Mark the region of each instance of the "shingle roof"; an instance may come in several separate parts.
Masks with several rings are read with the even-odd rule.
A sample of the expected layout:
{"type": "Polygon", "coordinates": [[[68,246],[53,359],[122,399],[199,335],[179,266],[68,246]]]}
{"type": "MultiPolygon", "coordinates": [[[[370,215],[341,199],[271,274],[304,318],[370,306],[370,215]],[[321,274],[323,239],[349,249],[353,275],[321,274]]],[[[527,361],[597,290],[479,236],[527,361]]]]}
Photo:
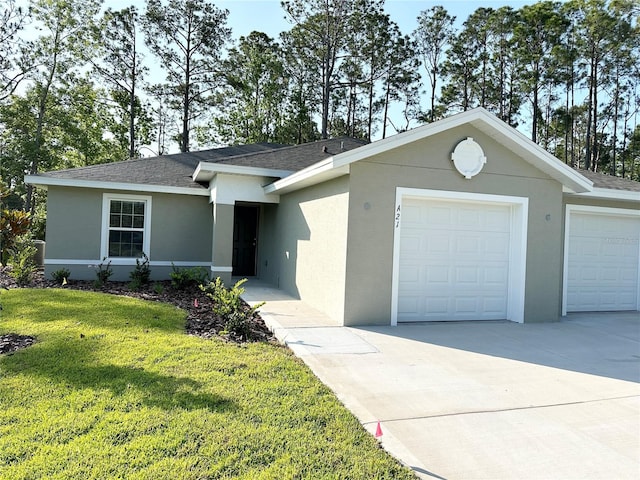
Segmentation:
{"type": "Polygon", "coordinates": [[[628,179],[587,170],[578,170],[580,174],[586,177],[593,182],[595,188],[631,191],[640,192],[640,182],[628,179]]]}
{"type": "MultiPolygon", "coordinates": [[[[206,162],[230,165],[294,171],[298,171],[331,156],[360,147],[368,142],[347,137],[342,137],[293,146],[273,143],[261,143],[218,148],[200,151],[165,155],[42,173],[36,176],[47,178],[153,185],[200,189],[207,187],[193,181],[192,175],[200,162],[206,162]]],[[[640,192],[640,182],[586,170],[578,170],[580,174],[591,180],[596,188],[640,192]]]]}
{"type": "Polygon", "coordinates": [[[77,180],[154,185],[200,189],[207,188],[193,181],[191,176],[200,162],[220,163],[230,165],[297,171],[333,155],[362,146],[367,142],[351,138],[345,137],[292,146],[272,143],[261,143],[219,148],[201,151],[181,153],[129,160],[118,162],[42,173],[37,176],[44,177],[77,180]]]}
{"type": "Polygon", "coordinates": [[[293,146],[290,146],[269,151],[224,158],[214,162],[223,164],[295,171],[299,171],[324,159],[359,147],[368,142],[348,137],[343,137],[293,146]]]}

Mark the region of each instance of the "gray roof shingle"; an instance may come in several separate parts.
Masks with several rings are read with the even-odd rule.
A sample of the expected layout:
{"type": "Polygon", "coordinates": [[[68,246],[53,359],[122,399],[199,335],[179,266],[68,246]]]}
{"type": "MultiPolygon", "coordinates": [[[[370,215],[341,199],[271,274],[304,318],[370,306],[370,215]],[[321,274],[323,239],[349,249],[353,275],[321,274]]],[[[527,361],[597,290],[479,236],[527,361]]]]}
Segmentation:
{"type": "MultiPolygon", "coordinates": [[[[199,189],[205,189],[206,186],[193,181],[192,175],[200,162],[206,162],[249,167],[295,171],[299,171],[324,159],[364,145],[368,142],[347,137],[342,137],[293,146],[273,143],[261,143],[218,148],[200,151],[165,155],[42,173],[36,176],[51,178],[165,186],[199,189]]],[[[640,182],[586,170],[577,171],[594,183],[594,187],[608,189],[640,192],[640,182]]]]}
{"type": "Polygon", "coordinates": [[[578,172],[593,182],[595,188],[631,191],[640,192],[640,182],[628,179],[596,172],[582,169],[578,172]]]}
{"type": "Polygon", "coordinates": [[[136,159],[64,170],[52,171],[39,174],[40,177],[122,183],[167,186],[200,189],[207,188],[192,180],[192,175],[200,162],[220,163],[221,164],[298,171],[326,158],[364,145],[364,141],[345,137],[292,146],[272,143],[261,143],[219,148],[201,151],[181,153],[136,159]]]}

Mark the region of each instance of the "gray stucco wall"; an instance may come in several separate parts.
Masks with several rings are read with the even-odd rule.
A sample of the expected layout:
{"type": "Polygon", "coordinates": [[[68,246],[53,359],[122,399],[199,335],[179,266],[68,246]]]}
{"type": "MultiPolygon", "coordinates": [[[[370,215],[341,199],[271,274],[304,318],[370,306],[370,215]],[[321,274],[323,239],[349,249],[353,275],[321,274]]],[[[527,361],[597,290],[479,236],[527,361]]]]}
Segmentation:
{"type": "MultiPolygon", "coordinates": [[[[110,192],[94,189],[59,187],[49,187],[47,199],[47,218],[45,275],[49,276],[51,272],[64,267],[71,270],[71,278],[95,280],[95,271],[93,266],[101,260],[101,241],[103,193],[128,194],[141,194],[137,192],[110,192]],[[72,263],[46,263],[52,260],[59,261],[72,260],[72,263]]],[[[149,255],[152,262],[211,262],[213,222],[208,197],[154,193],[143,193],[152,197],[152,208],[150,250],[149,255]]],[[[127,265],[119,266],[113,265],[114,274],[111,280],[128,280],[128,274],[132,267],[127,265]]],[[[152,279],[168,278],[172,266],[152,266],[152,279]]]]}
{"type": "MultiPolygon", "coordinates": [[[[587,198],[569,194],[564,194],[563,203],[565,207],[569,204],[572,205],[595,206],[599,207],[638,210],[640,209],[640,192],[638,195],[638,201],[635,202],[631,201],[609,200],[605,199],[587,198]]],[[[563,208],[563,214],[566,209],[563,208]]]]}
{"type": "Polygon", "coordinates": [[[273,284],[304,301],[338,321],[342,321],[344,311],[346,247],[347,243],[348,176],[282,196],[278,206],[263,205],[259,235],[258,274],[260,278],[273,284]]]}
{"type": "Polygon", "coordinates": [[[525,322],[558,321],[561,305],[562,241],[562,185],[520,158],[472,126],[463,126],[352,164],[350,173],[349,230],[347,249],[345,325],[389,324],[391,312],[391,293],[393,258],[393,227],[396,187],[404,187],[525,197],[529,199],[525,302],[525,322]],[[488,162],[479,175],[467,181],[454,168],[450,158],[457,143],[471,136],[482,146],[488,162]]]}
{"type": "Polygon", "coordinates": [[[278,211],[279,205],[265,204],[261,205],[258,229],[258,242],[257,255],[256,276],[264,281],[279,287],[280,251],[279,244],[280,240],[280,236],[278,232],[278,211]]]}
{"type": "Polygon", "coordinates": [[[49,187],[47,194],[46,259],[72,259],[93,261],[100,258],[100,251],[102,203],[102,192],[90,189],[49,187]]]}
{"type": "Polygon", "coordinates": [[[221,278],[225,285],[230,286],[232,279],[232,273],[230,270],[232,266],[233,250],[234,205],[222,204],[219,203],[212,206],[213,212],[213,237],[210,246],[212,250],[210,254],[213,261],[214,270],[213,275],[221,278]]]}

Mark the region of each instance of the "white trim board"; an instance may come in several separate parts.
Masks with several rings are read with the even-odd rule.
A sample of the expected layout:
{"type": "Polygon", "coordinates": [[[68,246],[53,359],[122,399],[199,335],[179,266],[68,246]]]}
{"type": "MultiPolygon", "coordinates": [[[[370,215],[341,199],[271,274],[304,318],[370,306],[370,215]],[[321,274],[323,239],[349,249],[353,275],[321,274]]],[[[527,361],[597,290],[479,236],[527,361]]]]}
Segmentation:
{"type": "Polygon", "coordinates": [[[101,257],[113,263],[117,260],[119,261],[126,258],[135,262],[135,258],[125,257],[116,257],[110,258],[108,250],[110,207],[112,200],[117,200],[139,202],[145,202],[143,235],[143,253],[150,257],[151,255],[150,247],[151,239],[152,200],[152,196],[112,193],[103,193],[102,206],[101,233],[101,257]]]}
{"type": "Polygon", "coordinates": [[[217,272],[230,273],[233,271],[233,267],[229,266],[213,266],[212,264],[211,269],[212,272],[217,272]]]}
{"type": "Polygon", "coordinates": [[[49,177],[38,175],[27,175],[25,178],[25,183],[43,187],[51,186],[85,188],[91,188],[105,190],[111,190],[137,192],[178,194],[200,196],[209,196],[209,191],[205,188],[194,188],[132,183],[71,179],[66,179],[49,177]]]}
{"type": "Polygon", "coordinates": [[[576,194],[570,194],[570,197],[588,198],[597,199],[603,199],[634,202],[640,203],[640,192],[634,191],[610,189],[595,187],[592,192],[587,192],[576,194]]]}
{"type": "Polygon", "coordinates": [[[394,225],[391,314],[391,325],[398,325],[399,264],[402,221],[402,200],[407,197],[420,198],[427,200],[444,200],[464,203],[504,205],[511,207],[511,230],[509,261],[509,285],[507,295],[507,319],[519,323],[524,323],[524,315],[526,276],[527,238],[528,228],[528,198],[522,197],[468,193],[453,191],[445,191],[397,187],[396,191],[395,216],[393,220],[394,225]]]}
{"type": "MultiPolygon", "coordinates": [[[[571,225],[571,214],[575,212],[589,214],[594,214],[629,217],[640,217],[640,210],[634,209],[613,208],[597,206],[567,204],[565,208],[564,242],[563,257],[563,271],[562,294],[562,317],[567,315],[568,274],[569,262],[569,241],[571,225]]],[[[638,271],[638,291],[637,295],[638,301],[637,309],[640,310],[640,265],[638,271]]],[[[640,242],[639,244],[639,257],[640,255],[640,242]]]]}
{"type": "MultiPolygon", "coordinates": [[[[136,265],[135,259],[126,258],[128,259],[107,259],[103,261],[98,259],[91,260],[91,259],[84,260],[78,259],[45,259],[44,264],[47,265],[85,265],[88,267],[96,267],[101,264],[105,265],[110,261],[112,266],[131,266],[136,265]]],[[[153,267],[169,267],[174,266],[179,268],[200,267],[207,268],[211,266],[211,262],[201,261],[149,261],[149,265],[153,267]]]]}
{"type": "Polygon", "coordinates": [[[234,165],[208,162],[204,161],[198,164],[192,176],[194,181],[211,181],[218,173],[227,174],[242,175],[262,177],[282,178],[291,175],[293,172],[289,170],[275,169],[234,165]]]}

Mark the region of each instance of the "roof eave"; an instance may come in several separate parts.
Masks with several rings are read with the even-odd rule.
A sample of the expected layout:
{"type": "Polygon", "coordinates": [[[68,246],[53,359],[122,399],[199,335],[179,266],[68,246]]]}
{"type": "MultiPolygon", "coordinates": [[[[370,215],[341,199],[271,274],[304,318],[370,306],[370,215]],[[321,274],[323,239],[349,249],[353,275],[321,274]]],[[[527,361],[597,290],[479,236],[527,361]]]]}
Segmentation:
{"type": "Polygon", "coordinates": [[[330,157],[263,187],[266,194],[276,193],[283,194],[336,178],[345,175],[349,173],[349,165],[336,167],[333,160],[339,156],[330,157]]]}
{"type": "Polygon", "coordinates": [[[164,193],[188,195],[205,196],[209,195],[208,189],[203,187],[193,188],[163,185],[100,181],[49,177],[38,175],[27,175],[25,178],[25,183],[44,188],[52,186],[61,187],[65,187],[88,188],[106,190],[129,191],[133,191],[157,193],[164,193]]]}
{"type": "Polygon", "coordinates": [[[265,177],[284,178],[294,173],[289,170],[274,169],[257,167],[244,166],[204,162],[200,162],[193,173],[192,178],[197,182],[207,182],[212,180],[215,175],[219,173],[240,175],[244,175],[265,177]]]}
{"type": "Polygon", "coordinates": [[[569,192],[565,192],[571,197],[585,198],[606,200],[625,201],[640,203],[640,192],[624,190],[601,188],[596,187],[590,192],[577,193],[569,192]]]}

